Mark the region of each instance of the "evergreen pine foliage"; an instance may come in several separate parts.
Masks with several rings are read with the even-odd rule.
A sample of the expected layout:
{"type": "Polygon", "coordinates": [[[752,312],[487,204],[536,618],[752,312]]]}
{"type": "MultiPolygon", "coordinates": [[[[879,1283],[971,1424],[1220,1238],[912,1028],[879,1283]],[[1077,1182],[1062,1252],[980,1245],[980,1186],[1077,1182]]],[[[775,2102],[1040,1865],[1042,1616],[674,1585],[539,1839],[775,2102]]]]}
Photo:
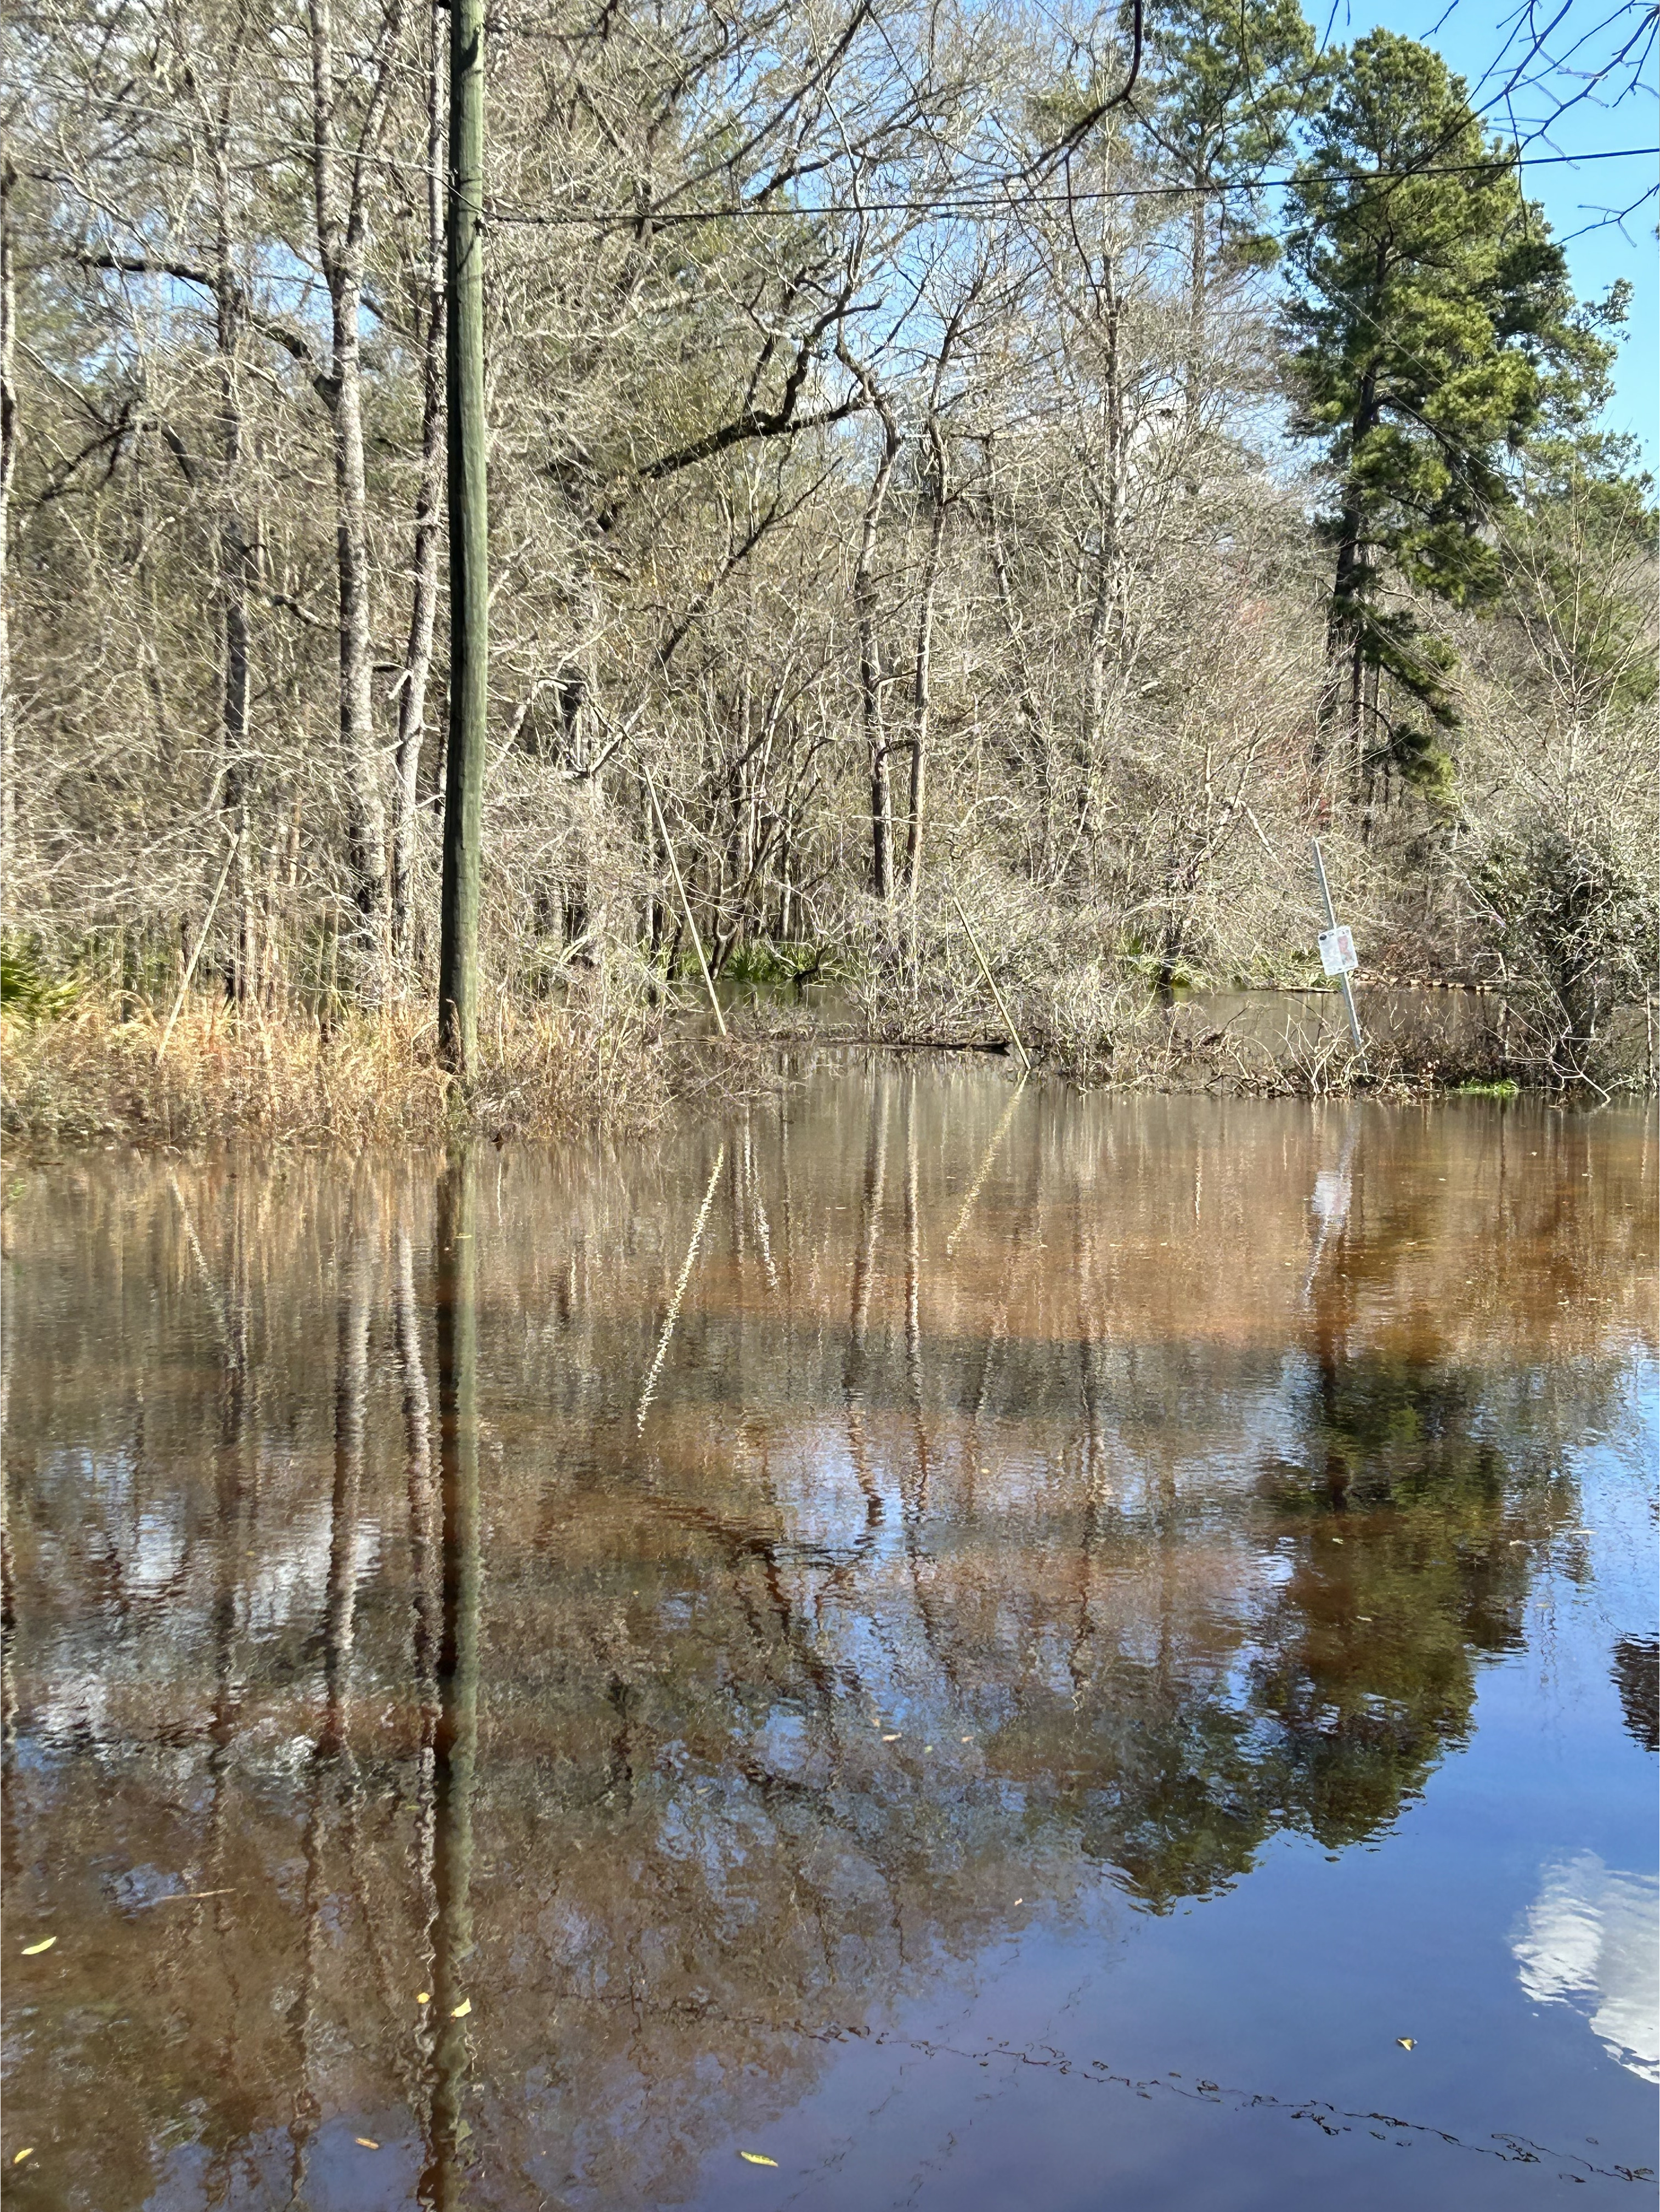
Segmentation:
{"type": "Polygon", "coordinates": [[[1461,79],[1430,49],[1385,30],[1360,40],[1341,62],[1291,195],[1289,333],[1295,430],[1324,445],[1337,495],[1323,527],[1335,555],[1322,735],[1328,749],[1347,745],[1349,769],[1367,790],[1381,769],[1434,792],[1448,787],[1447,734],[1458,725],[1454,657],[1444,641],[1427,635],[1408,599],[1411,591],[1477,611],[1496,602],[1504,584],[1502,540],[1516,493],[1515,458],[1532,434],[1588,405],[1612,358],[1612,347],[1575,304],[1561,248],[1519,185],[1513,148],[1488,136],[1461,79]]]}

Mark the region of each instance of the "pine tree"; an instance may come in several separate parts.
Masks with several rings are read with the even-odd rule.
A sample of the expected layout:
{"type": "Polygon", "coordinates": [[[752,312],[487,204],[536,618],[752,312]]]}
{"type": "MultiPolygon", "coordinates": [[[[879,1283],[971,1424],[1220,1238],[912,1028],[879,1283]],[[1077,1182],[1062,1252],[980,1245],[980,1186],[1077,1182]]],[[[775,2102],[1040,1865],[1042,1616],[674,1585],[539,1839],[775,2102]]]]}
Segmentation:
{"type": "Polygon", "coordinates": [[[1457,726],[1453,654],[1416,619],[1408,594],[1420,592],[1465,609],[1491,605],[1504,583],[1499,543],[1515,490],[1514,459],[1530,437],[1578,408],[1606,369],[1612,350],[1574,305],[1562,253],[1537,207],[1523,199],[1512,149],[1488,136],[1462,82],[1431,49],[1384,30],[1358,41],[1341,64],[1290,197],[1293,428],[1323,445],[1338,484],[1336,507],[1323,526],[1335,554],[1318,744],[1321,763],[1341,750],[1356,787],[1370,797],[1380,771],[1437,793],[1450,782],[1446,734],[1457,726]]]}
{"type": "Polygon", "coordinates": [[[1145,90],[1136,97],[1137,118],[1154,150],[1154,167],[1192,188],[1187,209],[1189,308],[1189,406],[1195,410],[1205,345],[1207,299],[1213,283],[1231,270],[1270,261],[1276,252],[1253,182],[1286,154],[1296,125],[1318,100],[1327,71],[1317,58],[1312,28],[1296,0],[1165,0],[1148,25],[1145,90]]]}

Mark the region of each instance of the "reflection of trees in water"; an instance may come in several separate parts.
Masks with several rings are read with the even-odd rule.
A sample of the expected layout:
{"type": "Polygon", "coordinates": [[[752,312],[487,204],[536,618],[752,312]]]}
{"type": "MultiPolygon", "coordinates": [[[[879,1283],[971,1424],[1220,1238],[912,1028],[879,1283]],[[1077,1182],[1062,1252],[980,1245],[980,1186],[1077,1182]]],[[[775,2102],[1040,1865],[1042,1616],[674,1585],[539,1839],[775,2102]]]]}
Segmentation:
{"type": "MultiPolygon", "coordinates": [[[[665,2202],[689,2185],[705,2144],[803,2094],[827,2033],[971,1963],[1023,1894],[1060,1913],[1099,1913],[1101,1869],[1154,1910],[1235,1881],[1281,1828],[1336,1846],[1377,1832],[1467,1731],[1481,1659],[1515,1646],[1539,1544],[1574,1514],[1566,1447],[1616,1420],[1624,1361],[1469,1340],[1468,1297],[1402,1331],[1377,1321],[1431,1235],[1421,1207],[1379,1225],[1377,1160],[1359,1146],[1354,1200],[1310,1268],[1307,1194],[1323,1154],[1305,1116],[1253,1158],[1219,1139],[1171,1162],[1109,1121],[1081,1128],[1037,1099],[960,1130],[926,1084],[884,1076],[825,1119],[751,1126],[725,1154],[573,1172],[511,1158],[417,1177],[315,1168],[185,1179],[193,1218],[119,1183],[82,1185],[51,1341],[24,1344],[14,1400],[20,1771],[7,1849],[98,1943],[72,1948],[13,2091],[21,2112],[82,2065],[94,2083],[76,2173],[90,2202],[138,2202],[191,2095],[227,2202],[256,2137],[292,2172],[338,2158],[330,2115],[361,2112],[412,2147],[423,2201],[521,2202],[526,2191],[665,2202]],[[647,1424],[635,1433],[639,1395],[714,1161],[723,1176],[647,1424]],[[112,1881],[139,1868],[229,1898],[131,1910],[112,1881]]],[[[1579,1186],[1550,1198],[1581,1291],[1621,1298],[1623,1261],[1597,1271],[1601,1219],[1579,1186]]],[[[1525,1186],[1484,1219],[1505,1266],[1541,1235],[1525,1186]]]]}
{"type": "Polygon", "coordinates": [[[1614,1646],[1612,1674],[1620,1698],[1626,1724],[1633,1738],[1651,1751],[1660,1751],[1660,1644],[1651,1638],[1621,1638],[1614,1646]]]}

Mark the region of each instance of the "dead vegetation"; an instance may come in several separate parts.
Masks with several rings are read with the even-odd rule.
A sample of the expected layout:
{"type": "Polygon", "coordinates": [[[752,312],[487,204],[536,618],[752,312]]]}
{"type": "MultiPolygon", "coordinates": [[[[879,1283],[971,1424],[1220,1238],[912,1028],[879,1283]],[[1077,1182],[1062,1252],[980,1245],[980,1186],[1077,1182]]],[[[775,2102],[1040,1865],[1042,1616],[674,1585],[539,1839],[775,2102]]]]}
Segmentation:
{"type": "Polygon", "coordinates": [[[0,1109],[7,1138],[34,1152],[110,1140],[147,1146],[193,1146],[232,1135],[350,1147],[439,1140],[462,1130],[489,1136],[558,1137],[579,1129],[642,1129],[660,1115],[670,1096],[697,1082],[695,1056],[644,999],[581,992],[562,1006],[531,1006],[499,996],[482,1034],[479,1074],[465,1096],[438,1060],[431,1022],[403,1007],[370,1015],[345,1009],[328,1018],[197,998],[187,1002],[172,1030],[142,1001],[127,1007],[95,989],[52,1020],[7,1019],[0,1030],[0,1109]]]}

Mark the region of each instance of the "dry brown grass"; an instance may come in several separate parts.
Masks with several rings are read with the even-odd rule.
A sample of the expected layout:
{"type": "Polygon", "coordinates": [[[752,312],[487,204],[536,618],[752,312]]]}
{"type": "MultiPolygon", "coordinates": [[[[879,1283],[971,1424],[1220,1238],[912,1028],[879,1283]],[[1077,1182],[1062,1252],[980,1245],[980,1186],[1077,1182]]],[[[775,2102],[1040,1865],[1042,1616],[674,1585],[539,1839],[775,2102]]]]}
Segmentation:
{"type": "Polygon", "coordinates": [[[584,1129],[648,1127],[695,1073],[685,1047],[670,1042],[661,1017],[642,1001],[575,997],[565,1006],[515,1005],[503,999],[481,1024],[479,1069],[465,1089],[438,1062],[432,1017],[409,1006],[323,1018],[295,1010],[237,1009],[207,995],[187,1001],[162,1051],[165,1017],[145,1006],[125,1019],[112,997],[90,991],[57,1019],[0,1021],[0,1123],[11,1146],[36,1152],[112,1139],[142,1146],[193,1146],[234,1134],[279,1141],[360,1145],[441,1139],[460,1131],[549,1138],[584,1129]]]}

